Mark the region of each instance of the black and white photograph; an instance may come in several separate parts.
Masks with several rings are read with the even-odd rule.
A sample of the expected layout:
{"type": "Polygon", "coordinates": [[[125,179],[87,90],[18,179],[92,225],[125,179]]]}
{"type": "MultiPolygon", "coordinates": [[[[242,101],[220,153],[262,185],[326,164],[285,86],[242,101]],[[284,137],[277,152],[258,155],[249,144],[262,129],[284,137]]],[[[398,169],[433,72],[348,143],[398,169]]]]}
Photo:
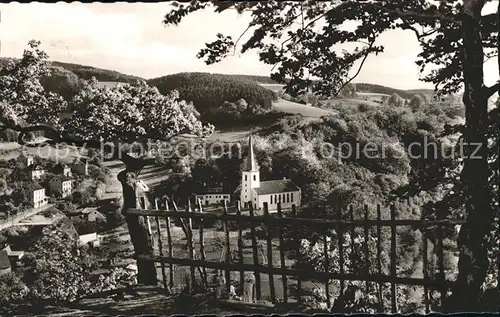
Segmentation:
{"type": "Polygon", "coordinates": [[[500,0],[190,1],[146,2],[1,2],[0,7],[0,316],[46,316],[229,315],[500,313],[500,157],[500,0]]]}

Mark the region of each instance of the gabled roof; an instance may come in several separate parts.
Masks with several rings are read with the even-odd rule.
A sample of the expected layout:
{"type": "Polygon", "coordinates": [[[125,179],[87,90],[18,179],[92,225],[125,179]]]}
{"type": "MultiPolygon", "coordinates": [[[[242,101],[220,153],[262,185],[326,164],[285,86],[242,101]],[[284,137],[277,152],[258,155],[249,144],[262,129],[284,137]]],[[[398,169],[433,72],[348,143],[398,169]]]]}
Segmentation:
{"type": "Polygon", "coordinates": [[[54,169],[67,169],[70,167],[65,164],[61,162],[59,163],[53,167],[55,168],[54,169]]]}
{"type": "Polygon", "coordinates": [[[38,170],[44,170],[44,167],[38,164],[34,165],[30,165],[29,168],[31,171],[38,170]]]}
{"type": "Polygon", "coordinates": [[[73,179],[65,175],[55,175],[50,179],[52,180],[56,179],[60,179],[62,183],[63,182],[66,181],[70,181],[73,179]]]}
{"type": "Polygon", "coordinates": [[[31,183],[27,183],[27,185],[25,187],[26,190],[30,191],[34,191],[44,189],[39,183],[35,182],[29,182],[31,183]]]}
{"type": "Polygon", "coordinates": [[[244,162],[243,171],[258,171],[259,169],[255,156],[253,148],[253,143],[252,136],[250,133],[248,144],[249,149],[249,153],[247,157],[244,162]]]}
{"type": "Polygon", "coordinates": [[[285,179],[283,180],[279,180],[261,181],[259,187],[254,189],[258,195],[270,194],[274,194],[294,191],[298,191],[301,189],[290,180],[285,179]]]}

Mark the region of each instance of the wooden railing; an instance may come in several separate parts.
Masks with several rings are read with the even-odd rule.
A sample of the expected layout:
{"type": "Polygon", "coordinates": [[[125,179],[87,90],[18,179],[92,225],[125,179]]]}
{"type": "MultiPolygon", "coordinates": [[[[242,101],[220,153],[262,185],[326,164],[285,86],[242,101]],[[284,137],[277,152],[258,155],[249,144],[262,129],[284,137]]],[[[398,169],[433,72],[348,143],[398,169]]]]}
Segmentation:
{"type": "MultiPolygon", "coordinates": [[[[280,299],[285,302],[289,301],[288,286],[289,278],[295,278],[297,282],[297,301],[301,302],[303,283],[311,279],[323,281],[327,298],[327,304],[331,302],[330,283],[334,280],[340,281],[340,294],[344,293],[346,281],[365,281],[367,290],[370,283],[378,284],[378,298],[381,311],[384,311],[382,293],[385,284],[390,284],[391,312],[398,312],[396,285],[405,285],[420,286],[424,288],[424,303],[426,312],[430,312],[429,288],[441,292],[441,302],[445,298],[451,283],[445,279],[442,228],[462,224],[464,220],[439,220],[433,221],[396,219],[396,208],[390,205],[390,219],[382,219],[380,205],[376,211],[376,219],[370,219],[368,207],[365,208],[363,219],[354,219],[353,208],[348,209],[348,219],[342,219],[340,209],[336,214],[336,219],[310,219],[297,217],[296,207],[292,206],[291,210],[281,210],[279,205],[277,215],[270,215],[266,204],[263,209],[263,215],[256,215],[251,207],[248,215],[242,215],[240,205],[236,206],[235,213],[229,213],[226,205],[222,206],[220,212],[204,212],[201,203],[193,212],[189,203],[185,211],[179,211],[175,204],[172,209],[158,210],[158,201],[155,210],[130,209],[126,211],[126,215],[154,219],[156,230],[153,234],[157,242],[157,252],[150,250],[136,250],[135,257],[140,260],[160,262],[163,286],[170,291],[174,286],[174,265],[189,267],[190,283],[194,283],[197,273],[202,278],[204,286],[208,284],[206,269],[216,269],[224,271],[226,292],[231,288],[231,272],[239,272],[239,293],[243,294],[245,272],[253,272],[255,277],[255,298],[261,300],[261,274],[268,275],[270,299],[274,304],[277,300],[274,275],[281,276],[283,295],[280,299]],[[423,278],[397,276],[397,243],[396,229],[400,226],[410,226],[419,230],[423,233],[432,226],[437,236],[433,238],[436,246],[438,272],[433,279],[429,274],[428,239],[427,234],[422,234],[423,278]],[[305,226],[317,228],[324,240],[324,269],[319,271],[286,265],[284,230],[298,237],[298,229],[305,226]],[[368,239],[364,239],[363,251],[366,262],[362,272],[348,273],[344,271],[343,233],[349,230],[353,244],[356,228],[362,228],[364,237],[369,237],[369,230],[374,228],[376,233],[376,255],[370,254],[368,239]],[[204,224],[209,220],[218,220],[224,223],[224,241],[225,255],[223,261],[211,261],[206,259],[205,234],[208,228],[204,224]],[[179,219],[187,241],[187,257],[175,257],[172,230],[172,219],[179,219]],[[326,229],[336,229],[338,239],[339,259],[338,272],[332,272],[329,255],[326,229]],[[382,247],[382,230],[385,226],[390,228],[390,274],[383,274],[381,259],[382,247]],[[265,229],[267,265],[259,263],[259,248],[256,227],[263,224],[265,229]],[[250,231],[250,235],[253,263],[243,263],[243,232],[245,224],[250,231]],[[238,255],[238,263],[231,263],[230,222],[237,225],[237,236],[236,251],[238,255]],[[197,222],[199,234],[199,256],[195,249],[193,221],[197,222]],[[278,250],[272,249],[273,236],[269,231],[277,229],[278,250]],[[376,269],[377,273],[370,273],[370,259],[373,255],[376,269]],[[279,254],[279,266],[275,266],[273,254],[276,250],[279,254]],[[166,230],[167,249],[161,240],[166,230]],[[167,279],[165,264],[169,266],[169,275],[167,279]]],[[[295,264],[303,261],[298,246],[295,252],[295,264]]]]}

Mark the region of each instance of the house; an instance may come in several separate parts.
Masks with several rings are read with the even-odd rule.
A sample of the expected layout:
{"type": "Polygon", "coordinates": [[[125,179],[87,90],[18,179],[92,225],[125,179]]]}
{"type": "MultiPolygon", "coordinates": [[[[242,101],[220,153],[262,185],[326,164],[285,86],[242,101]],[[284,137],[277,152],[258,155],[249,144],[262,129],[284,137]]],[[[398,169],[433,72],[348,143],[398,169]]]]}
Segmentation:
{"type": "Polygon", "coordinates": [[[206,188],[200,192],[195,195],[195,200],[196,202],[201,201],[201,204],[206,206],[216,204],[218,205],[222,204],[225,200],[229,204],[231,200],[230,195],[231,197],[230,193],[228,193],[224,192],[223,187],[208,187],[210,188],[206,188]]]}
{"type": "Polygon", "coordinates": [[[9,258],[8,253],[6,249],[2,249],[1,251],[0,249],[0,276],[7,274],[12,272],[12,270],[9,258]]]}
{"type": "Polygon", "coordinates": [[[96,247],[100,245],[100,241],[99,237],[96,232],[92,232],[94,233],[91,233],[79,235],[78,240],[80,245],[88,245],[92,247],[96,247]]]}
{"type": "Polygon", "coordinates": [[[24,251],[13,251],[10,246],[11,245],[7,245],[5,249],[7,253],[11,267],[11,269],[16,269],[18,266],[20,261],[23,257],[24,255],[24,251]]]}
{"type": "Polygon", "coordinates": [[[106,217],[101,213],[94,208],[85,208],[79,213],[81,214],[81,218],[79,219],[83,219],[90,222],[94,222],[100,220],[106,221],[106,217]]]}
{"type": "Polygon", "coordinates": [[[34,160],[33,156],[30,155],[25,153],[26,152],[23,152],[18,156],[17,161],[21,162],[26,167],[31,165],[34,164],[34,160]]]}
{"type": "Polygon", "coordinates": [[[53,173],[59,175],[63,175],[69,177],[71,177],[72,176],[70,167],[63,163],[58,163],[53,169],[53,173]]]}
{"type": "Polygon", "coordinates": [[[72,167],[75,172],[82,175],[86,175],[85,176],[89,174],[88,169],[88,160],[85,158],[75,158],[75,160],[72,167]]]}
{"type": "Polygon", "coordinates": [[[39,165],[30,165],[29,168],[29,178],[32,180],[36,180],[41,179],[44,174],[45,174],[45,170],[43,166],[39,165]]]}
{"type": "Polygon", "coordinates": [[[48,200],[46,196],[45,189],[38,183],[34,182],[29,184],[25,188],[28,193],[28,197],[29,201],[33,206],[35,208],[39,208],[47,205],[48,204],[48,200]]]}
{"type": "Polygon", "coordinates": [[[63,175],[56,175],[50,179],[49,184],[50,191],[59,195],[64,198],[65,197],[69,196],[72,192],[72,180],[70,177],[63,175]]]}
{"type": "Polygon", "coordinates": [[[282,208],[289,208],[293,205],[300,206],[301,202],[301,189],[289,179],[261,181],[259,167],[256,160],[253,148],[252,134],[249,137],[249,154],[244,163],[242,174],[242,178],[241,185],[236,189],[235,194],[239,195],[243,208],[249,208],[249,204],[252,204],[254,209],[262,209],[265,203],[267,203],[269,212],[276,212],[278,202],[281,203],[282,208]]]}

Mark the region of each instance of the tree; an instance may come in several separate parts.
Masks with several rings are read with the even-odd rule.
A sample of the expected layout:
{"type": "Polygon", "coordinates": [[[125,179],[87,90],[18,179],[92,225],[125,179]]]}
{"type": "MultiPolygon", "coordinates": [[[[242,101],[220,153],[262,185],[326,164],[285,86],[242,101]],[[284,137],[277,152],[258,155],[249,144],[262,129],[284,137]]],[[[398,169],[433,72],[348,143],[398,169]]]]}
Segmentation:
{"type": "MultiPolygon", "coordinates": [[[[215,5],[215,13],[235,9],[240,13],[249,13],[252,19],[244,33],[253,30],[253,34],[241,47],[241,54],[253,48],[259,52],[260,60],[274,67],[275,71],[271,76],[275,81],[286,82],[285,92],[294,96],[310,89],[323,95],[336,94],[356,77],[368,56],[382,52],[384,48],[375,43],[382,32],[393,29],[410,30],[415,33],[422,49],[416,62],[423,74],[432,64],[439,67],[426,73],[423,80],[433,83],[438,93],[442,95],[465,89],[463,101],[466,109],[466,123],[462,129],[465,155],[462,172],[461,191],[468,221],[461,229],[459,239],[460,250],[459,273],[447,309],[460,311],[474,310],[477,306],[489,264],[487,253],[491,241],[489,233],[494,219],[493,207],[494,202],[489,182],[490,170],[488,163],[488,127],[492,125],[488,119],[487,100],[500,89],[499,84],[487,88],[484,83],[483,62],[498,53],[498,38],[500,7],[497,12],[483,16],[482,11],[488,0],[420,1],[375,0],[371,1],[287,2],[206,2],[194,1],[187,5],[178,6],[165,15],[164,23],[168,25],[178,25],[186,15],[215,5]],[[339,53],[335,46],[346,42],[356,44],[356,49],[339,53]],[[354,30],[347,31],[342,25],[347,19],[359,22],[354,30]],[[352,78],[349,71],[358,59],[360,67],[352,78]],[[475,159],[471,159],[471,154],[477,150],[475,144],[480,146],[475,159]],[[311,75],[321,79],[313,81],[311,75]]],[[[217,34],[217,40],[208,44],[197,54],[208,64],[217,63],[239,47],[239,41],[222,34],[217,34]]],[[[492,140],[498,142],[498,131],[492,140]]]]}
{"type": "Polygon", "coordinates": [[[414,111],[418,111],[423,106],[425,102],[421,95],[414,95],[410,101],[409,105],[412,110],[414,111]]]}
{"type": "MultiPolygon", "coordinates": [[[[66,108],[66,104],[64,100],[56,94],[50,92],[46,92],[40,82],[41,78],[50,74],[48,66],[48,55],[39,48],[40,42],[32,40],[28,44],[28,48],[24,51],[23,58],[17,63],[11,60],[8,65],[0,70],[0,121],[17,125],[35,122],[39,124],[46,123],[57,124],[59,121],[59,115],[62,110],[66,108]]],[[[28,136],[28,132],[34,131],[27,131],[24,135],[28,136]]]]}
{"type": "Polygon", "coordinates": [[[390,97],[389,96],[388,103],[390,106],[397,107],[402,107],[404,104],[404,99],[397,94],[398,93],[393,93],[390,97]]]}
{"type": "MultiPolygon", "coordinates": [[[[145,82],[138,82],[133,85],[120,85],[111,89],[98,87],[95,79],[86,82],[82,90],[73,98],[70,107],[75,112],[62,128],[57,125],[60,112],[64,108],[62,98],[52,93],[46,93],[40,83],[40,78],[47,73],[47,55],[39,48],[40,42],[30,41],[28,49],[24,53],[21,60],[2,70],[0,81],[0,121],[3,129],[10,129],[20,132],[18,142],[23,145],[31,146],[25,143],[24,138],[29,132],[43,131],[47,140],[44,144],[65,143],[99,150],[107,146],[109,159],[120,159],[125,165],[125,169],[118,174],[118,180],[122,183],[124,200],[123,210],[137,207],[135,191],[138,177],[144,166],[155,164],[157,159],[149,153],[134,153],[124,142],[140,144],[144,147],[149,138],[167,142],[173,138],[184,135],[203,137],[210,135],[213,131],[213,126],[201,124],[190,105],[178,99],[178,93],[174,91],[161,95],[156,88],[149,87],[145,82]],[[42,124],[49,122],[53,125],[42,124]]],[[[134,248],[140,252],[151,253],[153,244],[147,232],[147,226],[144,220],[130,215],[126,218],[134,248]]],[[[153,262],[138,260],[138,278],[143,284],[157,284],[156,271],[153,262]]]]}

